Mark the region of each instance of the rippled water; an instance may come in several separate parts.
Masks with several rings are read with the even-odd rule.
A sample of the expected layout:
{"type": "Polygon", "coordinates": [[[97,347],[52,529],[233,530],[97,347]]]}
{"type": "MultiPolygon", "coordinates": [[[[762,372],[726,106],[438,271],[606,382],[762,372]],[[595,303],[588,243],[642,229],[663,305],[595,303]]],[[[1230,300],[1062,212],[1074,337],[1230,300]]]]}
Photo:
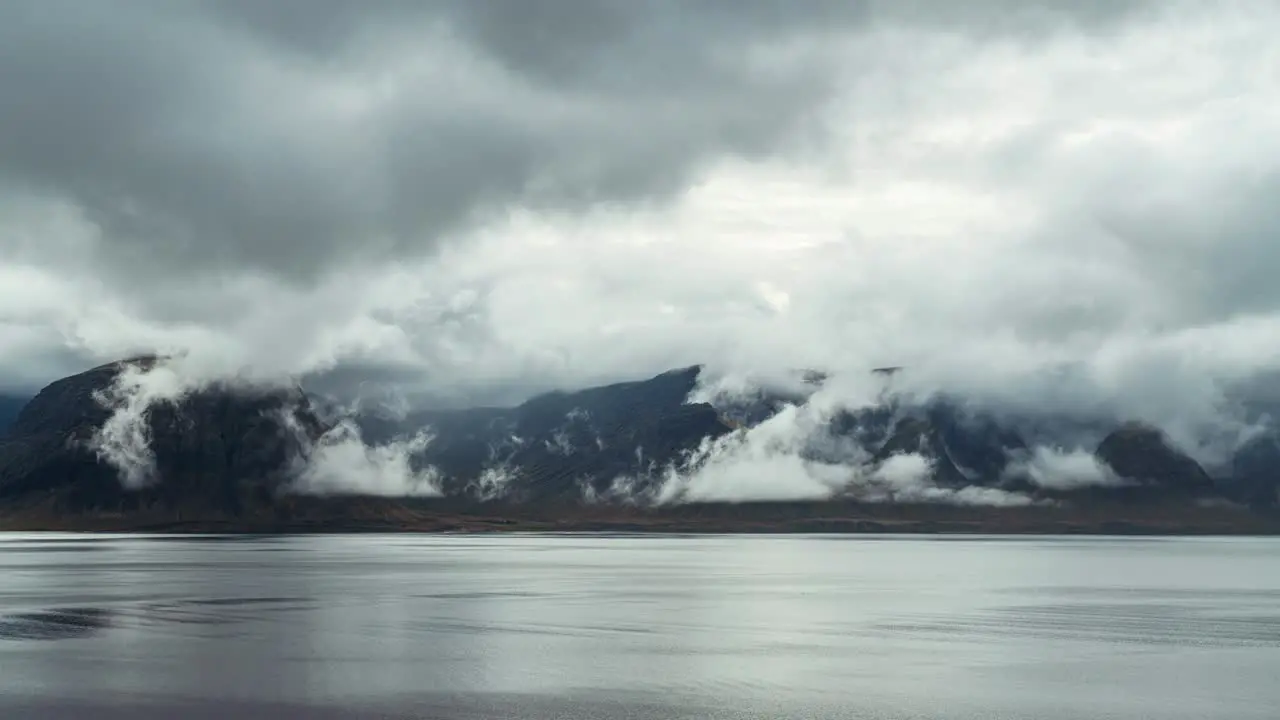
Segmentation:
{"type": "Polygon", "coordinates": [[[1280,709],[1280,542],[1261,539],[904,538],[798,536],[638,537],[594,535],[391,536],[214,538],[0,535],[0,717],[348,718],[797,718],[1277,718],[1280,709]]]}

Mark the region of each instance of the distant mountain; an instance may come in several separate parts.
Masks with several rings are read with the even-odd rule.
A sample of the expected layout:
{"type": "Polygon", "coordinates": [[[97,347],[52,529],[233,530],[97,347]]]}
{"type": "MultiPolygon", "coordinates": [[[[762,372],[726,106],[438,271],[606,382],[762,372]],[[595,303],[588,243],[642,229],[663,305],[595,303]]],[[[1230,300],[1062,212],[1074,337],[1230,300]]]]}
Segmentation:
{"type": "MultiPolygon", "coordinates": [[[[445,493],[487,500],[502,499],[517,502],[645,499],[674,471],[696,472],[697,448],[735,432],[745,432],[789,407],[805,405],[811,391],[753,392],[707,404],[686,401],[698,384],[699,367],[671,371],[647,380],[538,397],[516,408],[417,413],[396,421],[371,416],[360,419],[368,440],[379,441],[429,428],[436,437],[414,461],[441,470],[445,493]]],[[[1214,479],[1190,456],[1176,449],[1158,430],[1133,423],[1107,427],[1096,421],[1047,417],[1021,423],[998,419],[955,398],[941,397],[910,406],[887,394],[879,406],[835,413],[799,453],[805,460],[862,467],[870,471],[899,455],[918,455],[928,467],[928,483],[941,489],[995,488],[1048,501],[1159,503],[1223,499],[1259,507],[1275,506],[1280,476],[1280,439],[1258,439],[1241,450],[1236,474],[1214,479]],[[1071,440],[1097,436],[1092,452],[1098,471],[1114,474],[1115,482],[1037,483],[1025,472],[1038,444],[1052,437],[1053,428],[1067,428],[1071,440]]],[[[814,374],[805,383],[819,386],[825,378],[814,374]]]]}
{"type": "Polygon", "coordinates": [[[1107,436],[1098,447],[1097,456],[1118,475],[1133,482],[1130,492],[1157,493],[1164,497],[1203,497],[1215,494],[1215,484],[1208,474],[1194,459],[1174,448],[1167,438],[1157,429],[1137,423],[1127,423],[1107,436]]]}
{"type": "Polygon", "coordinates": [[[671,371],[643,381],[621,383],[573,392],[552,392],[510,409],[479,409],[415,413],[397,422],[369,416],[360,419],[366,440],[374,443],[429,427],[435,438],[415,460],[421,466],[433,466],[443,473],[445,493],[514,501],[577,501],[585,495],[608,495],[614,480],[624,477],[640,480],[632,490],[643,493],[661,469],[677,463],[706,439],[728,435],[734,425],[709,404],[685,402],[697,384],[699,367],[671,371]]]}
{"type": "MultiPolygon", "coordinates": [[[[98,511],[125,512],[154,508],[227,516],[271,514],[287,503],[292,480],[317,439],[344,421],[354,420],[368,445],[385,446],[427,432],[430,442],[411,444],[413,468],[433,468],[445,495],[460,502],[555,507],[593,503],[648,502],[673,472],[695,472],[711,444],[730,446],[786,408],[803,407],[824,377],[806,377],[799,390],[704,403],[688,401],[699,385],[700,367],[680,368],[643,380],[539,396],[515,407],[413,412],[401,418],[369,412],[350,419],[297,389],[266,392],[219,385],[149,409],[143,427],[154,461],[154,481],[141,490],[124,490],[119,473],[91,444],[111,414],[94,396],[110,387],[127,363],[114,363],[52,383],[34,398],[0,444],[0,508],[39,505],[61,512],[98,511]]],[[[847,475],[849,484],[903,455],[918,456],[929,477],[917,479],[945,492],[974,487],[1021,494],[1026,500],[1058,503],[1195,504],[1203,500],[1224,499],[1264,509],[1275,506],[1280,479],[1280,438],[1259,437],[1240,450],[1228,477],[1213,477],[1154,428],[1129,423],[1102,429],[1097,447],[1083,451],[1085,463],[1118,481],[1076,486],[1047,484],[1030,470],[1047,428],[1068,426],[1069,422],[1022,423],[994,417],[951,397],[913,403],[886,394],[880,406],[817,415],[825,425],[813,428],[814,442],[788,451],[847,475]]]]}

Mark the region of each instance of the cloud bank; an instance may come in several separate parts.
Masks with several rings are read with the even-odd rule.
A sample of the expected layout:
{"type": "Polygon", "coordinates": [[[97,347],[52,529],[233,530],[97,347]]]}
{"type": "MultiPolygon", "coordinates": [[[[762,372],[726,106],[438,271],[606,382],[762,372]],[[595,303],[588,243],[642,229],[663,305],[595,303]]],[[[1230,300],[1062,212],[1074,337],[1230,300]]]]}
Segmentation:
{"type": "MultiPolygon", "coordinates": [[[[846,379],[835,375],[795,404],[789,404],[759,424],[741,428],[719,439],[705,441],[678,465],[660,469],[657,482],[644,486],[629,477],[613,484],[605,498],[626,496],[628,490],[639,500],[663,504],[689,502],[821,500],[843,498],[874,503],[932,503],[1012,507],[1032,504],[1034,499],[1023,493],[973,483],[959,487],[942,487],[935,481],[934,459],[920,452],[902,452],[878,459],[875,454],[901,414],[891,410],[896,405],[913,406],[923,398],[899,393],[892,381],[863,372],[846,379]],[[891,411],[883,430],[862,413],[874,409],[891,411]],[[857,418],[852,431],[839,421],[840,414],[857,418]]],[[[1084,461],[1063,462],[1059,456],[1037,450],[1031,463],[1011,456],[1010,471],[1022,474],[1034,473],[1038,486],[1064,490],[1084,461]]],[[[691,399],[712,398],[721,403],[732,403],[734,397],[753,399],[759,386],[740,379],[729,380],[712,378],[694,393],[691,399]]],[[[985,484],[1000,478],[981,478],[985,484]]]]}
{"type": "MultiPolygon", "coordinates": [[[[1013,415],[1046,409],[1150,421],[1210,465],[1253,430],[1235,406],[1240,389],[1280,367],[1280,203],[1280,84],[1271,68],[1280,8],[1252,2],[828,2],[582,3],[133,0],[108,7],[74,0],[15,0],[0,6],[0,354],[0,389],[26,392],[62,374],[138,352],[186,353],[183,386],[224,378],[297,379],[346,396],[396,394],[417,405],[508,404],[553,387],[576,387],[705,362],[713,375],[781,377],[795,367],[846,373],[903,364],[915,390],[960,392],[1013,415]]],[[[803,471],[805,492],[827,488],[826,471],[780,449],[776,438],[744,453],[779,476],[803,471]]],[[[99,448],[146,475],[136,426],[117,419],[99,448]]],[[[132,400],[117,398],[121,418],[138,414],[132,400]]]]}

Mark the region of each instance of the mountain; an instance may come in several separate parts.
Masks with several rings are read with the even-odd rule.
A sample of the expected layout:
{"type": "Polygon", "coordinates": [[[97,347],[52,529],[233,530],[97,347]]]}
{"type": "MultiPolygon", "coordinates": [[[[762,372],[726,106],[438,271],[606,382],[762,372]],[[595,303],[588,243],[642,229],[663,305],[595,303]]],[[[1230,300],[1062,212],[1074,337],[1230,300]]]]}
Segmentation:
{"type": "MultiPolygon", "coordinates": [[[[783,389],[752,391],[713,399],[711,403],[689,403],[688,398],[698,386],[699,367],[671,371],[647,380],[542,396],[516,407],[417,413],[395,420],[368,415],[360,419],[367,441],[380,442],[429,428],[435,439],[414,459],[419,467],[432,466],[441,472],[444,492],[452,496],[515,502],[574,502],[584,498],[619,501],[651,498],[670,470],[696,471],[699,447],[733,433],[746,432],[789,407],[804,406],[827,377],[810,372],[783,389]]],[[[1215,498],[1268,508],[1279,484],[1280,438],[1241,449],[1238,474],[1214,479],[1190,456],[1176,449],[1159,431],[1136,423],[1108,424],[1103,420],[1059,417],[999,418],[954,397],[940,396],[913,405],[886,393],[878,406],[836,412],[796,451],[803,460],[841,466],[875,468],[897,455],[919,455],[929,467],[928,482],[942,489],[995,488],[1050,502],[1190,503],[1215,498]],[[1040,447],[1058,437],[1066,438],[1115,476],[1120,482],[1040,485],[1015,470],[1040,447]]],[[[901,370],[887,367],[875,372],[891,375],[901,370]]]]}
{"type": "MultiPolygon", "coordinates": [[[[137,489],[125,489],[119,472],[96,443],[111,413],[102,400],[126,368],[157,362],[146,358],[109,364],[51,383],[24,407],[0,446],[0,508],[43,508],[51,513],[158,512],[222,517],[271,516],[298,506],[293,481],[328,431],[354,420],[367,446],[413,448],[408,461],[414,469],[431,468],[448,503],[498,503],[502,507],[567,508],[651,502],[672,471],[695,472],[712,445],[730,447],[786,408],[803,408],[825,379],[814,373],[792,389],[703,402],[689,402],[699,387],[700,367],[680,368],[643,380],[542,395],[514,407],[416,411],[400,417],[368,412],[352,417],[296,388],[261,390],[223,384],[205,387],[175,402],[152,405],[139,426],[153,462],[152,481],[137,489]],[[395,444],[426,432],[429,443],[395,444]]],[[[810,443],[786,451],[846,474],[849,484],[898,455],[920,455],[929,477],[916,479],[947,492],[971,487],[999,489],[1038,504],[1194,505],[1204,500],[1225,499],[1263,509],[1276,505],[1280,439],[1262,435],[1240,449],[1229,477],[1213,477],[1156,429],[1132,423],[1109,426],[1094,449],[1082,451],[1122,481],[1085,487],[1049,486],[1009,471],[1043,445],[1045,428],[1069,426],[1054,419],[1038,425],[995,416],[949,396],[915,403],[887,394],[873,407],[816,414],[810,443]]],[[[373,512],[390,518],[402,511],[382,503],[373,512]]],[[[351,509],[355,498],[332,501],[351,509]]]]}
{"type": "Polygon", "coordinates": [[[289,480],[292,465],[308,435],[316,435],[322,430],[301,391],[254,391],[215,386],[190,394],[176,404],[160,403],[149,408],[142,428],[154,459],[156,481],[134,491],[123,489],[119,472],[94,448],[95,435],[112,414],[95,396],[109,388],[127,365],[153,362],[143,359],[106,365],[51,383],[23,408],[6,438],[0,441],[0,500],[15,503],[41,503],[67,512],[108,509],[124,511],[155,507],[235,514],[254,506],[269,506],[289,480]],[[285,424],[280,413],[286,409],[299,421],[294,425],[285,424]]]}
{"type": "Polygon", "coordinates": [[[429,465],[441,471],[446,495],[468,494],[485,500],[502,499],[515,502],[575,501],[585,496],[609,495],[615,480],[628,477],[639,482],[631,490],[642,493],[650,491],[655,472],[679,462],[705,439],[728,435],[734,425],[709,404],[685,402],[696,386],[700,369],[693,367],[674,370],[643,381],[627,382],[578,391],[548,393],[508,410],[487,408],[415,413],[397,422],[372,416],[360,419],[366,441],[377,442],[429,427],[434,439],[414,461],[421,467],[429,465]]]}
{"type": "Polygon", "coordinates": [[[1132,484],[1122,490],[1127,497],[1154,495],[1164,498],[1201,498],[1214,495],[1217,488],[1212,478],[1194,459],[1173,447],[1166,436],[1158,429],[1138,423],[1127,423],[1107,436],[1098,447],[1096,455],[1119,476],[1130,480],[1132,484]]]}
{"type": "Polygon", "coordinates": [[[875,450],[873,459],[881,463],[896,454],[920,454],[930,461],[933,471],[933,481],[941,487],[958,488],[970,485],[993,485],[1001,478],[1011,456],[1027,449],[1026,443],[1016,431],[1005,427],[988,415],[971,411],[947,399],[938,399],[900,418],[884,443],[875,450]]]}

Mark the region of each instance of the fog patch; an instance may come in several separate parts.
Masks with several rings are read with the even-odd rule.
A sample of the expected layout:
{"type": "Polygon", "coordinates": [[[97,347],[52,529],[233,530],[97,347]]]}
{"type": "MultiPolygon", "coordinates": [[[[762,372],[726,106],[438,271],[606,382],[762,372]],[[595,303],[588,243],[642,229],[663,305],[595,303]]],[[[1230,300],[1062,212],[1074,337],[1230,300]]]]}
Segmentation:
{"type": "Polygon", "coordinates": [[[1110,467],[1092,452],[1079,448],[1070,450],[1041,446],[1034,449],[1029,456],[1013,459],[1005,471],[1006,478],[1025,479],[1040,489],[1054,491],[1070,491],[1089,488],[1119,487],[1126,484],[1125,480],[1117,475],[1110,467]]]}
{"type": "MultiPolygon", "coordinates": [[[[289,489],[299,494],[318,495],[349,494],[388,497],[435,497],[441,495],[440,474],[434,467],[415,468],[413,458],[425,451],[433,438],[429,431],[424,429],[407,438],[396,439],[382,444],[368,445],[363,441],[360,428],[352,418],[346,418],[326,430],[316,439],[304,442],[304,449],[295,462],[294,477],[289,489]]],[[[300,439],[307,438],[294,413],[283,413],[286,426],[293,428],[300,439]]]]}
{"type": "Polygon", "coordinates": [[[905,453],[891,456],[880,463],[867,469],[848,489],[848,496],[864,502],[881,503],[922,503],[970,506],[1013,507],[1031,505],[1034,500],[1025,495],[1000,489],[973,485],[956,488],[938,486],[933,480],[934,465],[931,459],[919,453],[905,453]]]}
{"type": "Polygon", "coordinates": [[[518,478],[516,471],[507,462],[498,462],[485,466],[479,475],[467,484],[467,491],[478,500],[484,502],[496,501],[505,497],[510,493],[518,478]]]}

